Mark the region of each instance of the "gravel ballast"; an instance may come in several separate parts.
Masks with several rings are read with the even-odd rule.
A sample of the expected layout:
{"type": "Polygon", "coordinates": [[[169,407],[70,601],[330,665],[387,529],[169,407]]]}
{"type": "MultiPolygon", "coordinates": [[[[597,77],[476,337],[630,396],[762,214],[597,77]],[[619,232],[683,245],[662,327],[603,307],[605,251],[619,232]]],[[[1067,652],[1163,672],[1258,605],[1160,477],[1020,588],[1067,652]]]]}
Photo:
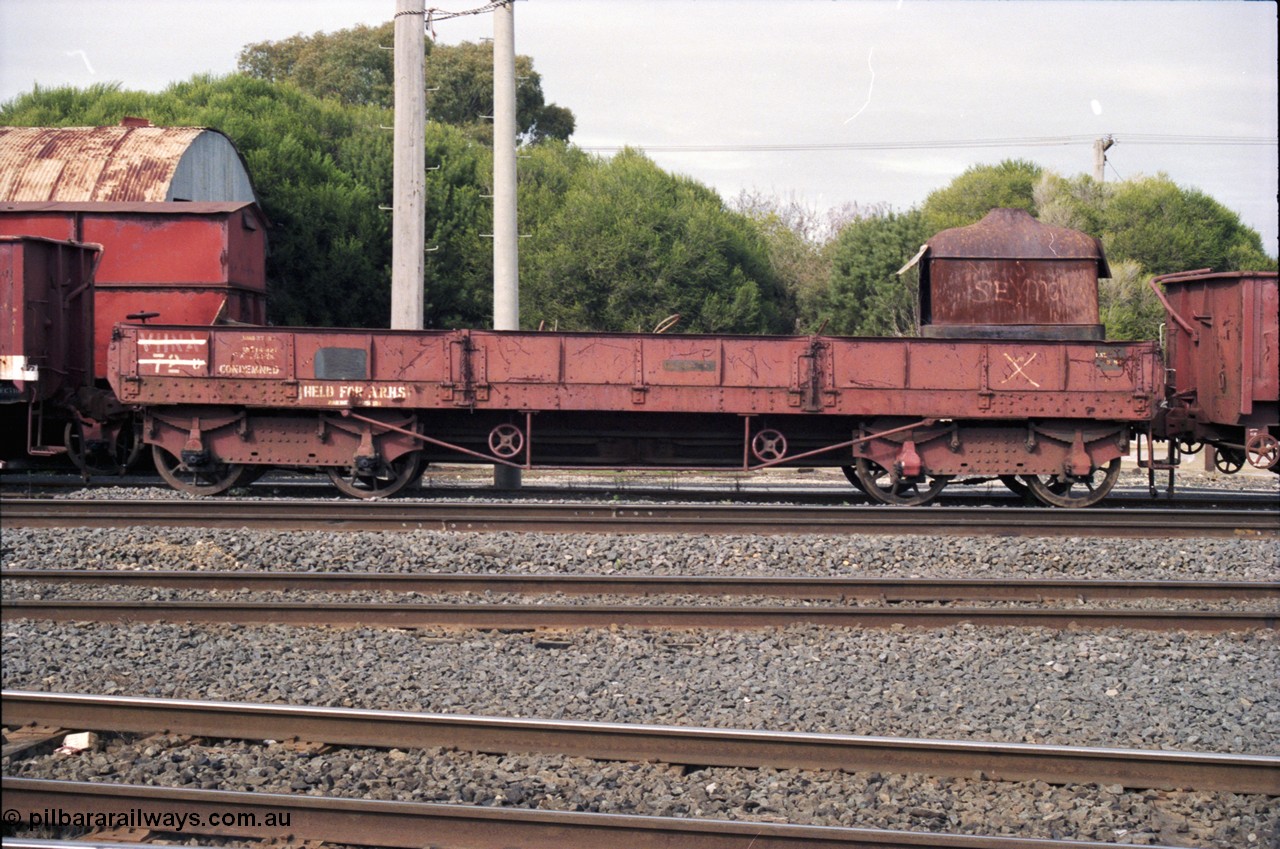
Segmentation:
{"type": "Polygon", "coordinates": [[[1215,635],[1118,631],[1084,632],[972,627],[869,630],[797,626],[761,632],[714,630],[587,629],[561,633],[551,642],[538,633],[176,625],[135,623],[127,626],[16,621],[4,625],[5,686],[9,688],[571,719],[900,736],[1280,754],[1280,640],[1270,631],[1215,635]]]}
{"type": "MultiPolygon", "coordinates": [[[[1280,639],[1273,630],[1227,633],[1050,630],[1037,628],[850,629],[803,626],[763,630],[600,628],[555,632],[154,624],[115,625],[14,620],[2,626],[6,688],[621,722],[1280,755],[1280,639]]],[[[149,755],[121,739],[111,751],[6,764],[6,774],[276,791],[608,811],[1218,847],[1277,845],[1277,800],[1262,797],[1162,792],[867,773],[679,768],[529,755],[490,757],[433,750],[402,752],[350,750],[307,756],[268,746],[167,744],[149,755]]],[[[106,530],[6,529],[0,544],[0,566],[13,568],[661,575],[821,576],[1026,579],[1276,580],[1278,545],[1272,540],[836,536],[648,535],[277,532],[138,527],[106,530]]],[[[5,597],[121,597],[120,588],[64,587],[6,580],[5,597]]],[[[534,603],[528,598],[472,594],[443,600],[534,603]]],[[[184,595],[171,590],[139,590],[160,600],[184,595]]],[[[341,592],[324,598],[352,602],[360,596],[341,592]]],[[[401,601],[441,601],[440,597],[396,597],[401,601]]],[[[243,599],[235,592],[199,596],[243,599]]]]}
{"type": "Polygon", "coordinates": [[[6,529],[0,542],[0,564],[7,568],[258,570],[627,575],[816,576],[1048,579],[1053,578],[1236,580],[1277,580],[1280,543],[1274,540],[1216,539],[1140,539],[1040,537],[733,535],[684,536],[664,534],[609,535],[414,531],[395,533],[343,532],[299,532],[137,527],[118,529],[6,529]]]}

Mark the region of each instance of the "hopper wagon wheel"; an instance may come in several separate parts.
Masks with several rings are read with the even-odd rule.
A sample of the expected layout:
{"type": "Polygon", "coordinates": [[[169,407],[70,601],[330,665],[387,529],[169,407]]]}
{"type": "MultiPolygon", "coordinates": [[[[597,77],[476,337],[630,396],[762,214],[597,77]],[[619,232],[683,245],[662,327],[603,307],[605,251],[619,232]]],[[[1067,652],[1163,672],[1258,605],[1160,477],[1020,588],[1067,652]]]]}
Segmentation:
{"type": "Polygon", "coordinates": [[[372,471],[357,470],[350,466],[325,468],[331,482],[345,495],[362,499],[370,499],[390,497],[400,492],[417,479],[421,471],[420,457],[417,452],[408,452],[391,461],[379,460],[372,471]]]}
{"type": "Polygon", "coordinates": [[[1214,451],[1214,465],[1217,470],[1226,474],[1235,474],[1242,469],[1246,458],[1245,453],[1237,449],[1225,446],[1217,446],[1214,451]]]}
{"type": "Polygon", "coordinates": [[[1085,476],[1049,475],[1028,475],[1022,476],[1036,500],[1047,506],[1070,508],[1086,507],[1096,504],[1108,495],[1118,479],[1121,468],[1121,458],[1115,458],[1104,468],[1097,468],[1085,476]]]}
{"type": "Polygon", "coordinates": [[[82,425],[77,421],[68,421],[64,433],[64,443],[69,457],[78,470],[85,476],[111,476],[124,474],[130,464],[136,460],[140,449],[134,429],[128,425],[121,427],[110,444],[87,448],[82,425]]]}
{"type": "Polygon", "coordinates": [[[173,488],[189,494],[204,496],[219,494],[240,484],[246,470],[245,466],[234,463],[212,462],[196,467],[190,466],[156,443],[152,448],[154,466],[162,478],[173,488]]]}
{"type": "Polygon", "coordinates": [[[855,468],[863,490],[870,498],[881,503],[902,506],[917,506],[927,504],[936,498],[950,480],[950,476],[936,475],[922,475],[911,478],[903,478],[871,460],[859,456],[855,468]]]}
{"type": "Polygon", "coordinates": [[[1180,438],[1177,442],[1178,451],[1184,455],[1194,455],[1201,451],[1204,447],[1203,442],[1194,439],[1180,438]]]}

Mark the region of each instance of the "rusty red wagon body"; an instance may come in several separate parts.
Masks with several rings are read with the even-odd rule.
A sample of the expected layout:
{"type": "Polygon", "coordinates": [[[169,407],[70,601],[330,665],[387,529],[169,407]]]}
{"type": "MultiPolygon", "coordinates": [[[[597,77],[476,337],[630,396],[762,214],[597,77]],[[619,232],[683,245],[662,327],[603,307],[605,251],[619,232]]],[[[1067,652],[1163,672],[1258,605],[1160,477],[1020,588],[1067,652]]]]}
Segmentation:
{"type": "Polygon", "coordinates": [[[167,481],[191,493],[220,493],[273,466],[324,470],[343,491],[363,498],[392,494],[412,482],[425,462],[465,460],[523,468],[558,467],[703,469],[838,466],[868,496],[883,503],[927,504],[952,480],[999,480],[1043,503],[1067,507],[1095,504],[1110,491],[1134,434],[1158,435],[1169,422],[1248,425],[1244,416],[1266,416],[1266,380],[1256,377],[1236,395],[1172,414],[1158,342],[1101,342],[1096,279],[1108,270],[1097,241],[1083,234],[1040,224],[1021,211],[997,209],[976,225],[942,232],[920,251],[922,338],[778,337],[494,331],[391,331],[121,324],[110,347],[108,373],[119,400],[142,411],[142,435],[167,481]],[[1234,404],[1231,420],[1216,411],[1219,403],[1234,404]]]}
{"type": "Polygon", "coordinates": [[[1260,468],[1276,468],[1280,458],[1280,304],[1276,272],[1213,272],[1202,270],[1153,278],[1151,285],[1166,307],[1167,399],[1157,428],[1170,438],[1180,441],[1185,449],[1195,449],[1201,442],[1215,447],[1217,466],[1225,471],[1238,471],[1245,462],[1260,468]]]}
{"type": "Polygon", "coordinates": [[[5,440],[21,440],[21,452],[42,456],[64,453],[66,429],[75,427],[76,419],[114,400],[93,392],[93,273],[101,254],[101,246],[28,236],[0,236],[0,302],[8,307],[0,321],[0,405],[3,409],[5,440]]]}
{"type": "Polygon", "coordinates": [[[419,332],[121,326],[112,347],[112,383],[121,401],[146,407],[145,436],[176,464],[224,463],[215,483],[223,485],[240,473],[232,467],[261,465],[320,466],[357,477],[374,469],[391,481],[424,460],[473,459],[513,465],[754,469],[775,465],[866,466],[870,480],[890,470],[917,481],[969,474],[1082,475],[1108,467],[1126,452],[1131,424],[1149,419],[1160,385],[1159,351],[1154,343],[1112,344],[1026,340],[992,340],[694,336],[456,331],[419,332]]]}

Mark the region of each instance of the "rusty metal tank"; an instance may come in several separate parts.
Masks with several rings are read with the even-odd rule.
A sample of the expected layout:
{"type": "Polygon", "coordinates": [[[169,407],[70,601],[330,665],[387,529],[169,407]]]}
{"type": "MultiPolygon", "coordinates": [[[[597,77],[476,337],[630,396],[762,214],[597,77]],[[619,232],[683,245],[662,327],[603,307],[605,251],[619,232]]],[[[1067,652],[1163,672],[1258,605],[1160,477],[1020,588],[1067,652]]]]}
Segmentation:
{"type": "Polygon", "coordinates": [[[1042,224],[1021,209],[994,209],[977,224],[942,231],[931,238],[918,259],[921,273],[919,294],[921,336],[938,338],[1036,339],[1041,340],[1101,340],[1104,332],[1099,319],[1098,278],[1111,276],[1099,241],[1079,231],[1042,224]]]}

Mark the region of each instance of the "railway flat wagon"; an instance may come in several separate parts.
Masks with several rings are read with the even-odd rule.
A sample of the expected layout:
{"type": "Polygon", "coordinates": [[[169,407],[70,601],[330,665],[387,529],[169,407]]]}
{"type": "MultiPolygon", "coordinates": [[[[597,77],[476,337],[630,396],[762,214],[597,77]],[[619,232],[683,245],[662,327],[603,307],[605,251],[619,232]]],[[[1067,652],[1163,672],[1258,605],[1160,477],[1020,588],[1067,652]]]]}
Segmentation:
{"type": "Polygon", "coordinates": [[[763,468],[773,466],[842,466],[875,499],[892,503],[924,503],[955,475],[1017,475],[1065,505],[1095,501],[1113,481],[1133,423],[1150,418],[1160,385],[1159,349],[1155,342],[1114,344],[1079,341],[710,336],[455,331],[411,332],[124,325],[111,347],[111,383],[122,402],[145,408],[144,439],[153,445],[157,466],[173,484],[193,492],[216,492],[244,481],[245,469],[267,465],[325,468],[343,491],[362,496],[389,494],[412,480],[423,461],[464,459],[523,467],[763,468]],[[1049,483],[1062,475],[1086,484],[1082,494],[1049,483]]]}
{"type": "Polygon", "coordinates": [[[1162,411],[1161,429],[1187,452],[1197,451],[1204,443],[1214,447],[1216,467],[1225,472],[1238,472],[1245,464],[1280,471],[1280,301],[1276,272],[1214,272],[1203,270],[1155,277],[1150,283],[1166,307],[1167,400],[1162,411]]]}
{"type": "Polygon", "coordinates": [[[120,325],[112,341],[108,376],[121,401],[144,411],[143,440],[152,445],[157,467],[171,484],[194,493],[222,492],[270,465],[324,469],[342,491],[365,498],[391,494],[414,480],[423,462],[464,459],[522,467],[666,468],[671,469],[837,466],[871,498],[884,503],[924,504],[954,479],[1000,479],[1050,505],[1081,506],[1099,501],[1114,484],[1132,432],[1148,427],[1163,393],[1159,345],[1153,342],[1107,343],[1097,324],[1097,277],[1106,266],[1097,242],[1080,233],[1039,224],[1023,211],[995,210],[980,223],[939,233],[920,253],[923,338],[778,337],[489,331],[377,331],[120,325]]]}

